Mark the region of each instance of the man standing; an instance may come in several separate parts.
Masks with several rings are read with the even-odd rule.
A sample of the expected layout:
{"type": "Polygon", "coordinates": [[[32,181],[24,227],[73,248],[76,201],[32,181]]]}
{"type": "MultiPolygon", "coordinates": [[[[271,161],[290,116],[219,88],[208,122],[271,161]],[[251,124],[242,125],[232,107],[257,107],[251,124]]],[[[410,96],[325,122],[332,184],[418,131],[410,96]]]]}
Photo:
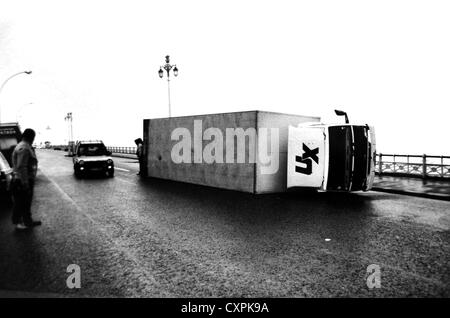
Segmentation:
{"type": "Polygon", "coordinates": [[[139,139],[135,139],[135,144],[137,145],[137,149],[136,154],[138,158],[139,162],[139,171],[138,175],[144,176],[143,175],[145,174],[144,169],[144,155],[143,142],[141,138],[137,138],[139,139]]]}
{"type": "Polygon", "coordinates": [[[14,203],[12,221],[17,230],[24,230],[34,226],[41,225],[41,221],[33,221],[31,215],[31,205],[33,196],[34,184],[37,171],[37,159],[32,146],[35,136],[35,131],[31,129],[26,129],[22,135],[22,140],[15,148],[12,155],[13,172],[12,193],[14,203]]]}

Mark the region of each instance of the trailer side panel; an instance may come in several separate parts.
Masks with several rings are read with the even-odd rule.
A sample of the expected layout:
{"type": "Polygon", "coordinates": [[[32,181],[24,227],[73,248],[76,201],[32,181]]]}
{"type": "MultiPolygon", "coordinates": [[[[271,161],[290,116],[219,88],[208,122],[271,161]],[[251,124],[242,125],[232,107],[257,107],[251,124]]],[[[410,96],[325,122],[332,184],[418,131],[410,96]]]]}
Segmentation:
{"type": "MultiPolygon", "coordinates": [[[[146,148],[147,170],[147,176],[226,189],[255,193],[255,183],[254,178],[255,163],[249,162],[249,146],[248,139],[246,139],[245,155],[246,161],[242,163],[237,163],[237,146],[231,147],[226,137],[227,128],[256,129],[256,111],[246,112],[179,117],[144,120],[144,143],[146,148]],[[194,129],[194,121],[201,121],[202,133],[209,128],[216,128],[223,133],[222,139],[223,163],[217,162],[210,163],[200,162],[194,162],[198,156],[198,139],[194,129]],[[191,141],[189,150],[191,162],[175,163],[172,157],[172,152],[175,145],[181,141],[181,137],[172,140],[172,133],[178,128],[186,129],[190,133],[191,141]],[[234,163],[226,163],[226,152],[233,148],[234,163]],[[194,150],[196,142],[197,146],[194,150]]],[[[201,151],[213,140],[204,140],[201,136],[201,151]]]]}

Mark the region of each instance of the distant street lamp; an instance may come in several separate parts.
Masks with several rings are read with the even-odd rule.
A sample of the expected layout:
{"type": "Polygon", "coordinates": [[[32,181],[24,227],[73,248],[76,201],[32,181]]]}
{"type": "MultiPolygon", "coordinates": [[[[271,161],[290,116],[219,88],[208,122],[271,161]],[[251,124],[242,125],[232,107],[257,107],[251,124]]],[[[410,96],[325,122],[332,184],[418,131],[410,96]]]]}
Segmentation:
{"type": "MultiPolygon", "coordinates": [[[[7,82],[14,77],[19,75],[22,74],[26,74],[28,75],[32,73],[32,71],[21,71],[23,72],[19,72],[12,75],[5,80],[0,87],[0,95],[2,91],[7,82]]],[[[1,122],[1,116],[0,117],[0,124],[1,122]]],[[[0,109],[1,110],[1,107],[0,109]]],[[[0,113],[1,115],[1,112],[0,113]]]]}
{"type": "Polygon", "coordinates": [[[69,144],[72,140],[73,142],[73,130],[72,123],[73,119],[72,112],[68,112],[64,119],[68,122],[69,126],[69,144]]]}
{"type": "Polygon", "coordinates": [[[68,150],[68,154],[69,156],[73,156],[74,147],[73,136],[73,130],[72,123],[73,119],[72,112],[68,112],[66,116],[65,115],[65,120],[68,121],[69,125],[69,135],[68,150]]]}
{"type": "Polygon", "coordinates": [[[178,67],[177,69],[176,65],[170,65],[170,58],[168,54],[165,58],[166,65],[160,66],[160,68],[158,72],[160,78],[164,78],[163,77],[164,72],[163,69],[166,70],[167,74],[168,88],[168,94],[169,112],[169,117],[171,117],[171,112],[170,93],[170,72],[173,68],[173,73],[175,77],[178,75],[178,67]]]}

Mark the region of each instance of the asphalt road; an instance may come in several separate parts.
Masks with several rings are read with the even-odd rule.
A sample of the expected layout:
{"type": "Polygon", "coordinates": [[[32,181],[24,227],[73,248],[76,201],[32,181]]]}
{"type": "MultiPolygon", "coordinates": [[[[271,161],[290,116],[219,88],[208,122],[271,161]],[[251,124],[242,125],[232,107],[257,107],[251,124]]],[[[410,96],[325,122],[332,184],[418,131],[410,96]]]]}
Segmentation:
{"type": "Polygon", "coordinates": [[[78,179],[74,178],[71,159],[59,151],[39,150],[38,155],[40,165],[33,206],[34,217],[43,221],[43,225],[28,232],[16,232],[10,223],[10,205],[0,202],[0,296],[109,296],[166,297],[346,297],[450,296],[450,202],[375,192],[355,194],[295,193],[259,196],[155,179],[141,180],[136,174],[138,166],[134,159],[115,158],[116,176],[112,179],[97,177],[78,179]],[[81,289],[70,289],[66,286],[67,268],[72,263],[81,267],[81,289]],[[372,264],[378,265],[381,272],[381,287],[370,289],[367,285],[367,267],[372,264]]]}

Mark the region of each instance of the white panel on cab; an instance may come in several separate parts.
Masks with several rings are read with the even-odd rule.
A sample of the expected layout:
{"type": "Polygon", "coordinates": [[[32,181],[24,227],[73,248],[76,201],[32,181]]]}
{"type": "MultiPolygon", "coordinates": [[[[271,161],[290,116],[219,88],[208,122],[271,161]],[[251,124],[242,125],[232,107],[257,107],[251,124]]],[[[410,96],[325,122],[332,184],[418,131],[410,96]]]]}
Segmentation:
{"type": "Polygon", "coordinates": [[[287,166],[287,187],[302,187],[321,188],[324,180],[325,154],[325,140],[323,127],[295,127],[289,126],[287,166]]]}

